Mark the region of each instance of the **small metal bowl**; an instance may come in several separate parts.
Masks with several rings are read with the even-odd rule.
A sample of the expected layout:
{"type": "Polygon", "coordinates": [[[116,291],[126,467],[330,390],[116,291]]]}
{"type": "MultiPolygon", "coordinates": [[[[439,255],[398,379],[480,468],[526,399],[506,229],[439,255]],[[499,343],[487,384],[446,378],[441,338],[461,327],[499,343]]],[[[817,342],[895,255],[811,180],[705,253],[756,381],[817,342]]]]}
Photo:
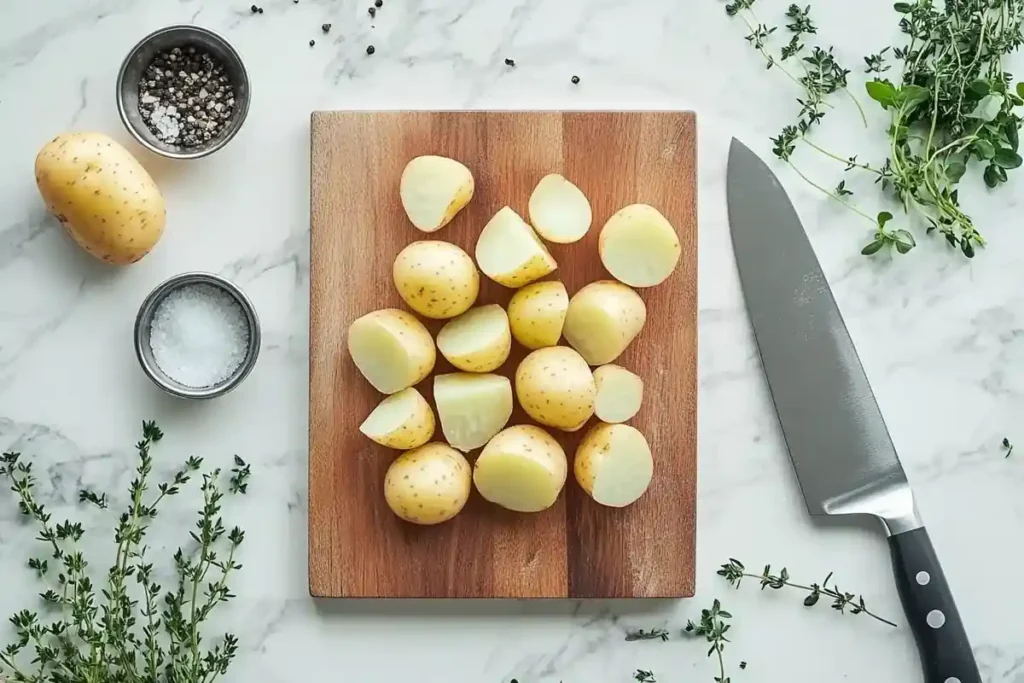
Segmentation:
{"type": "Polygon", "coordinates": [[[248,76],[240,56],[224,38],[208,29],[189,25],[176,25],[160,29],[147,36],[134,46],[123,61],[118,74],[116,91],[118,111],[126,128],[140,144],[157,154],[174,159],[194,159],[209,155],[226,145],[239,130],[247,115],[250,99],[250,86],[248,76]],[[165,143],[157,138],[148,128],[139,110],[139,83],[142,75],[157,53],[170,48],[192,46],[206,50],[221,62],[234,89],[235,107],[233,114],[220,134],[203,145],[189,148],[165,143]]]}
{"type": "Polygon", "coordinates": [[[137,315],[134,330],[134,341],[137,357],[144,372],[153,382],[168,393],[182,398],[207,399],[224,395],[239,385],[253,369],[259,353],[261,340],[260,324],[254,307],[249,299],[236,285],[218,275],[202,272],[188,272],[170,278],[156,287],[144,300],[137,315]],[[218,384],[199,388],[185,385],[173,379],[161,370],[153,355],[150,338],[152,321],[156,308],[168,294],[180,288],[201,283],[212,285],[227,293],[234,298],[243,310],[248,324],[249,338],[248,347],[244,360],[230,377],[218,384]]]}

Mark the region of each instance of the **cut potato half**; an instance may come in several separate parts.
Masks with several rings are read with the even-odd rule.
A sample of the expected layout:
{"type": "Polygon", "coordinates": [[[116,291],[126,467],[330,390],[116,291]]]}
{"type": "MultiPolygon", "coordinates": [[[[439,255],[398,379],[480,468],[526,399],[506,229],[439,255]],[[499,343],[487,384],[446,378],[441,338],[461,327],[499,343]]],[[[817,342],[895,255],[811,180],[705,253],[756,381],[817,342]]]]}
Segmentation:
{"type": "Polygon", "coordinates": [[[516,291],[509,302],[508,314],[512,336],[522,345],[532,350],[557,345],[561,336],[569,302],[569,298],[565,287],[560,281],[543,281],[530,284],[516,291]]]}
{"type": "Polygon", "coordinates": [[[483,446],[506,425],[511,416],[513,408],[513,397],[511,383],[507,377],[490,374],[452,373],[434,377],[434,396],[444,435],[449,444],[460,451],[466,452],[483,446]]]}
{"type": "Polygon", "coordinates": [[[416,448],[425,444],[432,438],[435,430],[435,420],[433,412],[424,397],[414,388],[410,387],[386,398],[375,408],[359,427],[360,432],[377,443],[386,447],[404,450],[416,448]]]}
{"type": "Polygon", "coordinates": [[[474,180],[471,172],[466,166],[450,158],[429,155],[414,158],[406,166],[401,177],[400,196],[402,204],[410,220],[417,229],[428,233],[436,231],[447,224],[472,198],[474,191],[474,180]]]}
{"type": "Polygon", "coordinates": [[[430,443],[416,449],[404,452],[395,459],[389,467],[385,476],[384,487],[385,500],[390,509],[400,518],[409,522],[422,525],[434,525],[450,520],[462,510],[468,499],[471,487],[471,468],[463,455],[447,445],[439,443],[430,443]]]}
{"type": "Polygon", "coordinates": [[[348,349],[357,368],[376,390],[385,394],[393,394],[412,386],[423,380],[433,369],[436,358],[436,351],[433,339],[424,325],[410,313],[397,309],[382,309],[362,316],[351,324],[348,331],[348,349]]]}
{"type": "Polygon", "coordinates": [[[559,174],[548,174],[541,179],[531,195],[528,206],[530,221],[537,233],[545,240],[556,243],[573,243],[583,238],[589,230],[592,222],[592,211],[589,201],[579,188],[559,174]]]}
{"type": "Polygon", "coordinates": [[[595,413],[600,420],[607,423],[620,423],[628,421],[638,413],[642,404],[644,381],[636,374],[618,365],[608,364],[596,368],[593,373],[597,391],[595,402],[595,413]]]}
{"type": "Polygon", "coordinates": [[[409,307],[425,317],[436,319],[452,318],[468,310],[476,300],[479,292],[479,272],[468,254],[456,245],[441,241],[417,241],[406,246],[398,255],[393,265],[393,279],[399,294],[409,307]]]}
{"type": "Polygon", "coordinates": [[[681,247],[678,236],[669,221],[655,208],[645,204],[634,204],[621,209],[607,221],[601,231],[599,239],[599,252],[603,265],[614,278],[632,287],[650,287],[662,283],[675,269],[681,256],[681,247]]]}
{"type": "Polygon", "coordinates": [[[536,512],[552,507],[564,485],[567,477],[567,461],[564,451],[555,439],[541,428],[530,425],[521,425],[508,428],[499,433],[487,444],[475,462],[473,479],[477,489],[483,498],[507,509],[519,512],[536,512]]]}
{"type": "Polygon", "coordinates": [[[646,306],[638,294],[628,287],[618,282],[606,280],[592,283],[584,287],[574,295],[570,301],[563,330],[564,337],[573,348],[577,350],[590,365],[604,365],[617,359],[642,329],[646,321],[646,306]]]}
{"type": "Polygon", "coordinates": [[[554,271],[557,267],[555,260],[530,226],[511,207],[505,206],[496,213],[483,229],[478,239],[475,252],[477,263],[486,276],[506,287],[515,288],[521,287],[554,271]]]}
{"type": "Polygon", "coordinates": [[[612,507],[623,507],[636,501],[648,489],[653,475],[653,460],[649,446],[643,434],[629,425],[601,423],[592,428],[584,437],[577,450],[574,462],[574,475],[584,491],[600,504],[612,507]]]}
{"type": "Polygon", "coordinates": [[[539,423],[565,430],[576,428],[593,414],[596,389],[592,373],[585,360],[575,351],[567,347],[555,346],[533,351],[522,361],[517,369],[515,379],[516,394],[523,408],[529,416],[539,423]]]}
{"type": "Polygon", "coordinates": [[[496,303],[471,309],[443,326],[437,338],[437,345],[443,356],[457,369],[469,372],[490,372],[501,366],[508,357],[511,349],[511,336],[508,317],[504,310],[496,303]]]}

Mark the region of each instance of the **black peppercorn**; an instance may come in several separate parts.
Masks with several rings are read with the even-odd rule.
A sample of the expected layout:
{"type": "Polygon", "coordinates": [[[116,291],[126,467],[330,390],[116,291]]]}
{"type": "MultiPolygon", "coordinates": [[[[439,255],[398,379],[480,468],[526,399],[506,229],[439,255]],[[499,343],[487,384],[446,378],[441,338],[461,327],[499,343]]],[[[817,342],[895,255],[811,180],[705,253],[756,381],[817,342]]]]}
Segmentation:
{"type": "Polygon", "coordinates": [[[309,42],[309,46],[312,47],[315,45],[315,40],[312,40],[312,38],[309,42]]]}
{"type": "Polygon", "coordinates": [[[573,84],[577,84],[580,82],[580,78],[576,75],[571,76],[571,81],[573,84]]]}
{"type": "Polygon", "coordinates": [[[506,65],[511,67],[516,65],[514,59],[509,58],[505,58],[504,63],[506,65]]]}
{"type": "Polygon", "coordinates": [[[259,8],[258,8],[255,4],[251,6],[251,12],[255,14],[256,13],[257,13],[259,8]]]}
{"type": "Polygon", "coordinates": [[[264,13],[264,9],[262,7],[258,8],[258,10],[259,15],[264,13]]]}
{"type": "Polygon", "coordinates": [[[383,4],[383,0],[375,0],[375,7],[378,8],[382,7],[383,4]]]}
{"type": "Polygon", "coordinates": [[[322,24],[321,28],[324,33],[326,33],[330,31],[332,25],[329,23],[326,23],[322,24]]]}
{"type": "Polygon", "coordinates": [[[368,12],[371,17],[375,16],[376,12],[376,8],[372,6],[368,8],[368,12]]]}
{"type": "Polygon", "coordinates": [[[367,56],[368,55],[373,55],[375,51],[375,47],[373,45],[369,45],[366,49],[367,56]]]}

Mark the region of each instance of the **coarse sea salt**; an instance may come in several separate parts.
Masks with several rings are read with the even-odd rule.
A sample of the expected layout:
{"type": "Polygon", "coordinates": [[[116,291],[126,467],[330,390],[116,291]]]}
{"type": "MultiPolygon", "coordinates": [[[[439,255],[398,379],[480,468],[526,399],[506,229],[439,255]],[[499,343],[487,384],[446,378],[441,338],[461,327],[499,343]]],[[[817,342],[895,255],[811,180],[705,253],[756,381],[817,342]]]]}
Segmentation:
{"type": "Polygon", "coordinates": [[[192,388],[203,388],[213,386],[231,377],[244,361],[250,341],[246,315],[236,298],[217,287],[202,282],[174,289],[156,307],[151,323],[150,344],[156,363],[163,372],[175,381],[192,388]]]}

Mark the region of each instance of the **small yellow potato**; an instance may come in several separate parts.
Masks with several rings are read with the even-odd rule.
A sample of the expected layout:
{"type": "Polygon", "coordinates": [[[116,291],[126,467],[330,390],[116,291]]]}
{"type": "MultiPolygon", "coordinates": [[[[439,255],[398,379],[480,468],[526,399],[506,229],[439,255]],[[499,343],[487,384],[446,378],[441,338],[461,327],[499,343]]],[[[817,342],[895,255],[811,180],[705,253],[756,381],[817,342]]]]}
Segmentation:
{"type": "Polygon", "coordinates": [[[628,421],[638,413],[642,404],[644,383],[642,379],[634,373],[618,365],[608,364],[596,368],[593,373],[597,391],[595,403],[595,413],[600,420],[607,423],[620,423],[628,421]]]}
{"type": "Polygon", "coordinates": [[[471,307],[476,300],[479,292],[479,274],[475,265],[467,253],[455,245],[441,241],[417,241],[406,246],[397,256],[393,266],[393,278],[398,292],[407,305],[419,314],[431,319],[443,319],[452,318],[463,313],[471,307]]]}
{"type": "Polygon", "coordinates": [[[435,420],[433,412],[424,397],[414,388],[410,387],[386,398],[375,408],[359,427],[360,432],[377,443],[386,447],[403,450],[417,448],[428,442],[433,436],[435,429],[435,420]]]}
{"type": "Polygon", "coordinates": [[[382,309],[362,316],[351,324],[348,331],[348,349],[357,368],[376,390],[385,394],[393,394],[412,386],[426,378],[433,368],[436,360],[436,351],[433,339],[424,325],[410,313],[397,309],[382,309]]]}
{"type": "Polygon", "coordinates": [[[471,309],[443,326],[437,337],[437,345],[443,356],[457,369],[469,372],[490,372],[501,366],[508,357],[511,349],[511,338],[508,315],[497,303],[471,309]]]}
{"type": "Polygon", "coordinates": [[[384,491],[387,504],[396,515],[407,522],[423,525],[433,525],[448,521],[460,512],[467,502],[471,487],[471,468],[463,455],[449,446],[441,443],[429,443],[416,449],[404,452],[390,465],[385,476],[384,491]]]}
{"type": "Polygon", "coordinates": [[[457,213],[468,204],[474,193],[474,179],[469,169],[461,163],[446,157],[428,155],[414,158],[406,166],[401,177],[400,196],[402,204],[410,220],[417,229],[429,233],[434,232],[448,224],[457,213]]]}
{"type": "Polygon", "coordinates": [[[558,281],[542,281],[530,284],[516,291],[509,302],[508,313],[512,336],[522,345],[533,350],[556,345],[561,337],[569,302],[569,298],[564,284],[558,281]]]}
{"type": "Polygon", "coordinates": [[[576,428],[593,414],[596,389],[592,373],[584,359],[575,351],[566,347],[554,346],[533,351],[520,363],[515,376],[516,394],[520,403],[529,416],[539,423],[564,430],[576,428]]]}
{"type": "Polygon", "coordinates": [[[513,408],[513,397],[511,384],[508,378],[491,374],[453,373],[434,377],[434,396],[444,435],[449,444],[460,451],[466,452],[481,447],[506,425],[511,416],[513,408]]]}
{"type": "Polygon", "coordinates": [[[559,174],[548,174],[541,179],[531,195],[528,206],[530,221],[537,233],[545,240],[555,243],[573,243],[583,238],[589,230],[592,222],[592,211],[589,201],[579,188],[559,174]]]}
{"type": "Polygon", "coordinates": [[[657,209],[645,204],[634,204],[621,209],[606,222],[599,235],[599,252],[602,263],[614,278],[632,287],[650,287],[662,283],[675,269],[681,256],[681,245],[673,226],[657,209]]]}
{"type": "Polygon", "coordinates": [[[511,207],[505,206],[496,213],[483,229],[478,239],[475,252],[477,262],[482,272],[497,283],[510,288],[522,287],[554,271],[558,264],[531,227],[511,207]]]}
{"type": "Polygon", "coordinates": [[[579,352],[589,365],[603,365],[614,361],[640,332],[646,322],[646,306],[638,294],[628,287],[617,282],[605,280],[592,283],[579,290],[570,300],[563,330],[563,335],[570,345],[579,352]]]}
{"type": "Polygon", "coordinates": [[[490,440],[477,459],[474,468],[473,479],[477,489],[483,498],[504,508],[519,512],[538,512],[552,506],[564,486],[567,476],[567,461],[564,451],[555,439],[541,428],[530,425],[520,425],[505,429],[490,440]]]}
{"type": "Polygon", "coordinates": [[[653,460],[649,446],[643,434],[629,425],[598,423],[586,434],[577,449],[574,461],[574,474],[579,484],[590,497],[600,504],[611,507],[623,507],[636,501],[648,488],[653,476],[653,460]]]}

